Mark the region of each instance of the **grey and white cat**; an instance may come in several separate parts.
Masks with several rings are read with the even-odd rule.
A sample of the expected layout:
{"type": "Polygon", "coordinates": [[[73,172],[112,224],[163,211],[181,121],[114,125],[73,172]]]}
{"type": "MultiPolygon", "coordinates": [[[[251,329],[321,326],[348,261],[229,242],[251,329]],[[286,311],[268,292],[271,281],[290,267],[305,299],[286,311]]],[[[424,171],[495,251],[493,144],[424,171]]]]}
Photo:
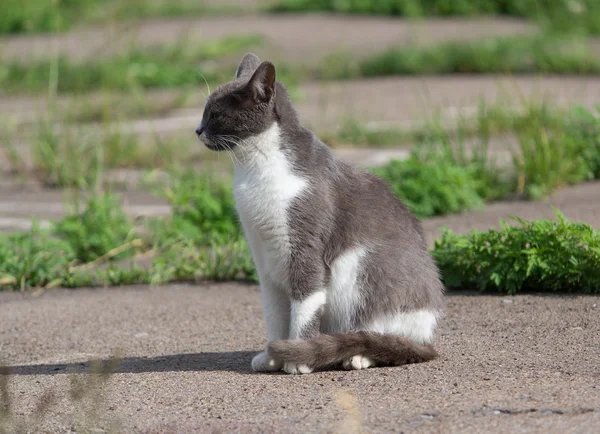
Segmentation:
{"type": "Polygon", "coordinates": [[[234,80],[218,88],[207,100],[201,122],[195,132],[210,150],[229,150],[235,155],[234,192],[236,207],[258,271],[268,335],[268,348],[253,358],[252,366],[255,371],[284,371],[290,373],[309,373],[316,369],[342,364],[346,369],[362,369],[379,365],[394,365],[427,361],[437,356],[431,343],[443,305],[443,289],[436,266],[428,253],[420,223],[382,180],[335,158],[326,145],[300,123],[283,85],[276,81],[275,66],[250,53],[241,60],[234,80]]]}

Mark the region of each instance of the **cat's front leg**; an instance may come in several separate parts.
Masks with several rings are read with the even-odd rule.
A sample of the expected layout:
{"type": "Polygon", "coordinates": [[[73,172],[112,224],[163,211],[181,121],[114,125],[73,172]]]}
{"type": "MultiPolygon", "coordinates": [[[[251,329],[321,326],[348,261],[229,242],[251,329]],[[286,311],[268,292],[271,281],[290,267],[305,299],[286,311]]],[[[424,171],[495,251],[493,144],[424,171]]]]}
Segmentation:
{"type": "MultiPolygon", "coordinates": [[[[281,339],[286,339],[289,337],[290,305],[289,295],[274,283],[265,278],[261,279],[261,294],[265,320],[267,329],[269,342],[281,339]]],[[[282,370],[283,363],[272,358],[266,349],[255,356],[252,361],[252,369],[257,372],[270,372],[282,370]]]]}
{"type": "MultiPolygon", "coordinates": [[[[301,261],[292,262],[291,282],[290,339],[309,339],[320,333],[321,318],[326,304],[326,293],[324,283],[325,269],[316,259],[320,256],[314,254],[301,261]]],[[[283,371],[293,374],[304,374],[312,372],[313,368],[307,365],[290,362],[285,362],[283,371]]]]}

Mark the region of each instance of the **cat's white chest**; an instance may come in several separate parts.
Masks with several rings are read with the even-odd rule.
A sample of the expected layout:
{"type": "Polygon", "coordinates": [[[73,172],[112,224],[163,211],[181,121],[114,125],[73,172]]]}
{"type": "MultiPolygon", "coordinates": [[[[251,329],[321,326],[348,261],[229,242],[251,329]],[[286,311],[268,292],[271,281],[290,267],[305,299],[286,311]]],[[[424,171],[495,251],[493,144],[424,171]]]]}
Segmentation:
{"type": "Polygon", "coordinates": [[[307,181],[293,172],[286,156],[279,148],[278,141],[279,137],[278,130],[274,131],[270,129],[263,133],[262,142],[252,144],[261,148],[247,164],[236,164],[234,175],[234,193],[237,210],[261,277],[271,278],[281,281],[287,280],[287,266],[291,251],[290,247],[288,210],[292,201],[299,197],[306,189],[307,181]]]}

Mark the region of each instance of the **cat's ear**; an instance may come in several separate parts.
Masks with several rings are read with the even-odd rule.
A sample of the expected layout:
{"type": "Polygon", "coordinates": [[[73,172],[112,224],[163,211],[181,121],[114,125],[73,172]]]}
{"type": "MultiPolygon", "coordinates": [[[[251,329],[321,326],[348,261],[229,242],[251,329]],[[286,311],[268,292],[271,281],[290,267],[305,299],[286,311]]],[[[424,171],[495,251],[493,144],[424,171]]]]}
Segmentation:
{"type": "Polygon", "coordinates": [[[255,54],[251,53],[247,53],[242,59],[237,69],[235,77],[236,79],[238,78],[251,76],[256,70],[260,64],[260,60],[255,54]]]}
{"type": "Polygon", "coordinates": [[[275,88],[276,74],[275,67],[270,61],[263,61],[258,67],[252,76],[247,85],[254,102],[268,102],[275,93],[275,88]]]}

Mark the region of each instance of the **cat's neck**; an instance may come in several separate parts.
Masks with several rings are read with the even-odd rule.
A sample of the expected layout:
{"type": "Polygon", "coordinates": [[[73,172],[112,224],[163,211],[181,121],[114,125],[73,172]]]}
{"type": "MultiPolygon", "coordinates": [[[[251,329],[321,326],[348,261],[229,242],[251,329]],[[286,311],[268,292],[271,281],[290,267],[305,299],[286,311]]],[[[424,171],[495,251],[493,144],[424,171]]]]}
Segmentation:
{"type": "Polygon", "coordinates": [[[239,171],[244,171],[255,168],[259,168],[264,169],[271,162],[280,160],[283,154],[281,143],[282,137],[280,124],[274,121],[273,124],[261,133],[243,140],[235,149],[234,170],[239,171]]]}
{"type": "Polygon", "coordinates": [[[280,124],[285,130],[295,130],[302,129],[297,113],[292,104],[286,88],[281,83],[277,82],[276,84],[275,105],[275,113],[280,124]]]}

